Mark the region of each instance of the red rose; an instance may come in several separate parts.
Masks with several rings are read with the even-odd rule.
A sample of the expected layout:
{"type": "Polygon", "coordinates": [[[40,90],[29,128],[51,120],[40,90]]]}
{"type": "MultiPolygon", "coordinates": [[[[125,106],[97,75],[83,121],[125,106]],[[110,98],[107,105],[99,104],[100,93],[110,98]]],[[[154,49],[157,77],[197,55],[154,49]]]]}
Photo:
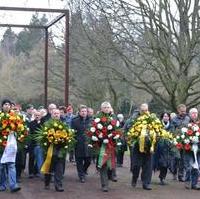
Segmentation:
{"type": "Polygon", "coordinates": [[[3,129],[2,134],[3,136],[7,136],[9,134],[8,131],[4,130],[3,129]]]}
{"type": "Polygon", "coordinates": [[[92,126],[96,128],[97,127],[97,123],[93,121],[92,122],[92,126]]]}
{"type": "Polygon", "coordinates": [[[87,131],[86,134],[88,137],[92,137],[93,133],[91,131],[87,131]]]}
{"type": "Polygon", "coordinates": [[[102,128],[102,133],[105,135],[107,132],[107,128],[105,127],[102,128]]]}
{"type": "Polygon", "coordinates": [[[186,151],[190,151],[191,147],[190,144],[185,144],[184,148],[186,151]]]}
{"type": "Polygon", "coordinates": [[[98,137],[101,132],[97,130],[96,129],[95,134],[97,137],[98,137]]]}
{"type": "Polygon", "coordinates": [[[112,120],[111,123],[112,126],[116,126],[117,120],[112,120]]]}
{"type": "Polygon", "coordinates": [[[183,148],[183,145],[181,143],[177,143],[179,144],[176,144],[177,149],[179,150],[183,148]]]}
{"type": "Polygon", "coordinates": [[[192,130],[188,130],[187,133],[187,135],[192,136],[193,135],[193,131],[192,130]]]}
{"type": "Polygon", "coordinates": [[[101,122],[105,122],[103,123],[107,122],[107,118],[106,117],[102,117],[101,120],[101,122]]]}

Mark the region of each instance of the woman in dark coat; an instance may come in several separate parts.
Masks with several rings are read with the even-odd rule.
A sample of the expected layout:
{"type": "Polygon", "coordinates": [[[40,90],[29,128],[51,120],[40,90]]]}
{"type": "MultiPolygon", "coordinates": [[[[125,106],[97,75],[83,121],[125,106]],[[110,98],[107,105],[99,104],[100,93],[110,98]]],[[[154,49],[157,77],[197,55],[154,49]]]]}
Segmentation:
{"type": "MultiPolygon", "coordinates": [[[[170,157],[170,152],[171,144],[168,140],[164,139],[163,139],[158,142],[154,156],[154,169],[156,169],[160,170],[159,179],[160,177],[160,185],[166,185],[165,180],[167,173],[168,167],[169,169],[170,157]]],[[[161,121],[165,129],[165,130],[170,131],[172,126],[171,125],[170,114],[166,112],[164,112],[161,116],[161,121]]]]}

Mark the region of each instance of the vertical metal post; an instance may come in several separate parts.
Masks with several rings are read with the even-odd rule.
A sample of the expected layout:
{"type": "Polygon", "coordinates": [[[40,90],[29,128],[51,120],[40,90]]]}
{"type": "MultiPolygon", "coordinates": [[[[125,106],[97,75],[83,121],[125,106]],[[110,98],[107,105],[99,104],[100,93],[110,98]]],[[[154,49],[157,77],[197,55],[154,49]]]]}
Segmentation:
{"type": "Polygon", "coordinates": [[[45,59],[44,74],[44,103],[45,107],[47,107],[48,91],[48,39],[49,41],[48,36],[49,36],[48,33],[48,28],[45,28],[45,59]]]}
{"type": "Polygon", "coordinates": [[[68,102],[69,98],[69,11],[67,11],[65,15],[65,61],[64,66],[65,64],[65,82],[64,89],[65,89],[64,96],[65,94],[64,98],[65,106],[67,106],[69,101],[68,102]]]}

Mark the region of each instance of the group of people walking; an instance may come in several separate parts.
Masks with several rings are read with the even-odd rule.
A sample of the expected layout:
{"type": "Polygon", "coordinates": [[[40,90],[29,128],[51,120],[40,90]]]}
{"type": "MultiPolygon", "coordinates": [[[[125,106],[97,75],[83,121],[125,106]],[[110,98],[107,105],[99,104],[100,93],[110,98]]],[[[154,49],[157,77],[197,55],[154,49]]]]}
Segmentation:
{"type": "MultiPolygon", "coordinates": [[[[124,152],[127,150],[126,135],[134,121],[141,115],[149,113],[149,106],[145,103],[140,105],[139,110],[134,112],[132,116],[125,121],[122,114],[115,114],[110,103],[106,101],[101,104],[98,114],[94,114],[94,110],[84,105],[80,105],[78,109],[78,113],[74,115],[72,105],[58,107],[54,104],[49,104],[47,111],[42,107],[35,109],[33,105],[29,104],[25,112],[22,111],[20,106],[13,103],[9,100],[2,101],[2,112],[7,112],[14,111],[24,116],[24,120],[29,128],[29,135],[34,135],[44,124],[50,120],[59,120],[66,124],[72,129],[74,129],[76,142],[73,150],[69,150],[69,161],[75,161],[77,170],[77,175],[80,183],[85,183],[91,161],[95,160],[97,169],[99,172],[102,192],[108,192],[109,188],[109,180],[117,182],[116,167],[123,167],[123,162],[124,152]],[[103,127],[98,126],[97,117],[99,113],[103,116],[102,122],[106,118],[110,121],[114,120],[118,122],[114,124],[121,128],[120,145],[112,144],[107,148],[109,139],[105,141],[102,137],[105,132],[103,127]],[[87,131],[91,126],[91,124],[97,125],[98,133],[98,137],[92,137],[94,143],[98,139],[98,150],[89,145],[87,131]]],[[[185,182],[185,188],[199,190],[198,182],[199,174],[199,167],[194,167],[195,158],[193,152],[185,153],[184,150],[179,150],[168,140],[159,140],[156,144],[154,153],[151,152],[147,139],[145,152],[140,152],[140,142],[135,142],[129,146],[130,154],[130,169],[132,173],[132,179],[131,184],[134,189],[136,187],[140,172],[142,168],[141,176],[142,184],[144,190],[151,190],[152,170],[160,170],[159,178],[161,185],[165,185],[168,169],[173,175],[173,179],[181,182],[185,182]]],[[[55,190],[59,192],[64,191],[63,181],[63,177],[65,170],[66,154],[61,156],[61,149],[58,147],[54,147],[49,173],[41,173],[41,169],[43,164],[48,158],[41,145],[34,139],[30,136],[23,148],[18,148],[14,154],[15,160],[11,162],[0,162],[0,191],[4,191],[8,188],[6,183],[8,178],[9,185],[11,192],[16,192],[20,190],[19,184],[21,181],[21,174],[25,167],[27,152],[29,155],[28,166],[29,178],[36,176],[43,178],[45,189],[50,189],[51,178],[54,177],[54,182],[55,190]]],[[[188,113],[186,111],[186,106],[182,104],[177,107],[177,114],[170,114],[167,112],[163,112],[160,118],[164,129],[171,132],[176,136],[180,129],[187,126],[191,122],[198,123],[198,110],[195,108],[190,109],[188,113]]],[[[113,127],[108,127],[109,131],[115,133],[113,127]]],[[[3,155],[5,151],[0,151],[0,160],[3,155]]],[[[112,140],[119,139],[116,135],[112,140]]],[[[199,163],[199,153],[197,153],[197,158],[199,163]]]]}

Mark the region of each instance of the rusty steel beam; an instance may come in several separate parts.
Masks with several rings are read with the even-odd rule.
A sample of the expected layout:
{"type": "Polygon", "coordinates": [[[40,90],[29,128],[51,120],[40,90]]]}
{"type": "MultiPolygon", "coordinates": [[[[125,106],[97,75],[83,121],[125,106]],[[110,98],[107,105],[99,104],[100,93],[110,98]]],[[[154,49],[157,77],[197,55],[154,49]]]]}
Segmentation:
{"type": "Polygon", "coordinates": [[[38,8],[34,8],[14,7],[4,7],[0,6],[0,10],[15,11],[44,12],[65,13],[58,16],[51,22],[47,25],[45,26],[33,25],[13,24],[0,24],[0,27],[7,27],[26,28],[37,28],[44,29],[45,31],[45,50],[44,57],[45,55],[44,72],[44,103],[45,107],[47,107],[48,99],[48,47],[49,37],[48,28],[57,22],[63,17],[65,17],[65,31],[64,35],[65,39],[65,46],[64,50],[65,54],[64,65],[64,71],[65,75],[64,80],[64,99],[65,105],[68,105],[69,95],[69,10],[61,9],[54,9],[38,8]]]}
{"type": "Polygon", "coordinates": [[[56,9],[40,8],[33,8],[17,7],[8,7],[0,6],[0,10],[11,11],[20,11],[35,12],[50,12],[54,13],[52,12],[57,13],[65,13],[68,11],[65,9],[56,9]]]}
{"type": "Polygon", "coordinates": [[[64,94],[65,104],[67,106],[69,102],[69,11],[67,11],[65,15],[65,87],[64,85],[65,90],[64,94]]]}
{"type": "Polygon", "coordinates": [[[62,14],[58,16],[54,19],[48,24],[45,26],[48,28],[55,24],[57,22],[65,16],[65,14],[62,14]]]}
{"type": "Polygon", "coordinates": [[[38,25],[31,25],[17,24],[0,24],[0,27],[7,27],[22,28],[32,28],[41,29],[46,28],[46,26],[38,25]]]}
{"type": "Polygon", "coordinates": [[[48,40],[49,42],[48,28],[46,28],[45,31],[45,59],[44,74],[44,103],[46,108],[47,108],[48,94],[48,40]]]}

